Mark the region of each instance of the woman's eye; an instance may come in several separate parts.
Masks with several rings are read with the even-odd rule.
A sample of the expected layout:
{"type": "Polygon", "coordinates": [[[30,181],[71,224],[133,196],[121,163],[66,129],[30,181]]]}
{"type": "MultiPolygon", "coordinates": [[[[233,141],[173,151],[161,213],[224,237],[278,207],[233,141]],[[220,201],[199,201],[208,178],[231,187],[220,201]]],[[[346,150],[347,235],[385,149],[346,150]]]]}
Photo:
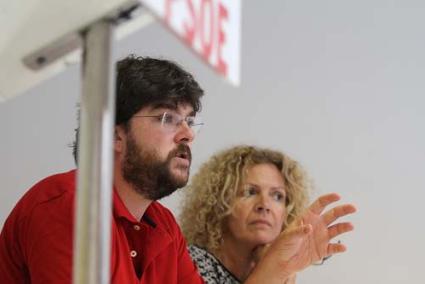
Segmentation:
{"type": "Polygon", "coordinates": [[[248,197],[256,194],[256,189],[253,187],[250,187],[246,188],[244,192],[244,196],[248,197]]]}
{"type": "Polygon", "coordinates": [[[285,199],[285,196],[280,192],[274,192],[272,196],[273,196],[273,199],[277,201],[281,201],[285,199]]]}

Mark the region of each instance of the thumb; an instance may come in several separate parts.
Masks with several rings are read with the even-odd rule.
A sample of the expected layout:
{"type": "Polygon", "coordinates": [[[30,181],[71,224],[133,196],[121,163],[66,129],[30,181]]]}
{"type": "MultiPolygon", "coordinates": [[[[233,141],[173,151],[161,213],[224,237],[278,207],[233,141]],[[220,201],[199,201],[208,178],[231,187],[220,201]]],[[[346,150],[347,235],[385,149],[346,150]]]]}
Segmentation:
{"type": "Polygon", "coordinates": [[[288,238],[301,238],[311,233],[313,229],[311,224],[303,224],[299,225],[293,225],[291,226],[287,229],[282,232],[282,235],[287,237],[288,238]]]}
{"type": "Polygon", "coordinates": [[[270,244],[262,244],[264,245],[260,245],[256,247],[255,247],[252,253],[252,256],[255,263],[257,263],[265,254],[269,248],[270,246],[270,244]]]}

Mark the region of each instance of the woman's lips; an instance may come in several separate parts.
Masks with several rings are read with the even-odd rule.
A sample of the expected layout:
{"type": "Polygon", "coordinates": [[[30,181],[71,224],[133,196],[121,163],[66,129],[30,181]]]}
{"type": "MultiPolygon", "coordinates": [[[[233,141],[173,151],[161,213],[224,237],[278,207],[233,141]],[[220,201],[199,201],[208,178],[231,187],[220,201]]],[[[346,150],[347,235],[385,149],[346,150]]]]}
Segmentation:
{"type": "Polygon", "coordinates": [[[270,227],[272,227],[272,225],[269,221],[260,219],[256,220],[255,220],[249,223],[252,225],[262,225],[270,227]]]}

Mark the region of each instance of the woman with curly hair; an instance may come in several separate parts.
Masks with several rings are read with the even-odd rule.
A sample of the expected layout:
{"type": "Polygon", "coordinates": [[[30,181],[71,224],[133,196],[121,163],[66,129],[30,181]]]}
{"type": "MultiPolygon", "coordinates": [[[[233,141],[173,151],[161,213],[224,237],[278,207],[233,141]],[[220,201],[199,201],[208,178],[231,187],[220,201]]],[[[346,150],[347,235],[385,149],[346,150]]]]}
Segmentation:
{"type": "MultiPolygon", "coordinates": [[[[192,179],[191,183],[186,190],[180,219],[182,230],[189,244],[189,251],[200,272],[206,283],[239,283],[245,280],[257,262],[259,248],[263,247],[277,238],[283,229],[305,210],[308,201],[309,181],[306,174],[299,164],[284,153],[268,149],[250,146],[237,146],[218,153],[209,159],[192,179]]],[[[285,283],[294,283],[294,276],[290,281],[285,283]]]]}

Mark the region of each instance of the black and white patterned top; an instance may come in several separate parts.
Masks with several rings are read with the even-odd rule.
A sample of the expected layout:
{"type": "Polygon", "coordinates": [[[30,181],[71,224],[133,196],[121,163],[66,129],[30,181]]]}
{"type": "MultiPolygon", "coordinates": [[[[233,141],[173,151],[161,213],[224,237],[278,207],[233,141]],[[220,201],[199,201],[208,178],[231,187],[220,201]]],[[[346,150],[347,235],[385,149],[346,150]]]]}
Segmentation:
{"type": "Polygon", "coordinates": [[[229,271],[225,268],[221,262],[210,253],[204,249],[201,248],[194,245],[189,245],[188,250],[193,260],[197,267],[199,272],[206,284],[240,284],[240,281],[229,271]]]}

